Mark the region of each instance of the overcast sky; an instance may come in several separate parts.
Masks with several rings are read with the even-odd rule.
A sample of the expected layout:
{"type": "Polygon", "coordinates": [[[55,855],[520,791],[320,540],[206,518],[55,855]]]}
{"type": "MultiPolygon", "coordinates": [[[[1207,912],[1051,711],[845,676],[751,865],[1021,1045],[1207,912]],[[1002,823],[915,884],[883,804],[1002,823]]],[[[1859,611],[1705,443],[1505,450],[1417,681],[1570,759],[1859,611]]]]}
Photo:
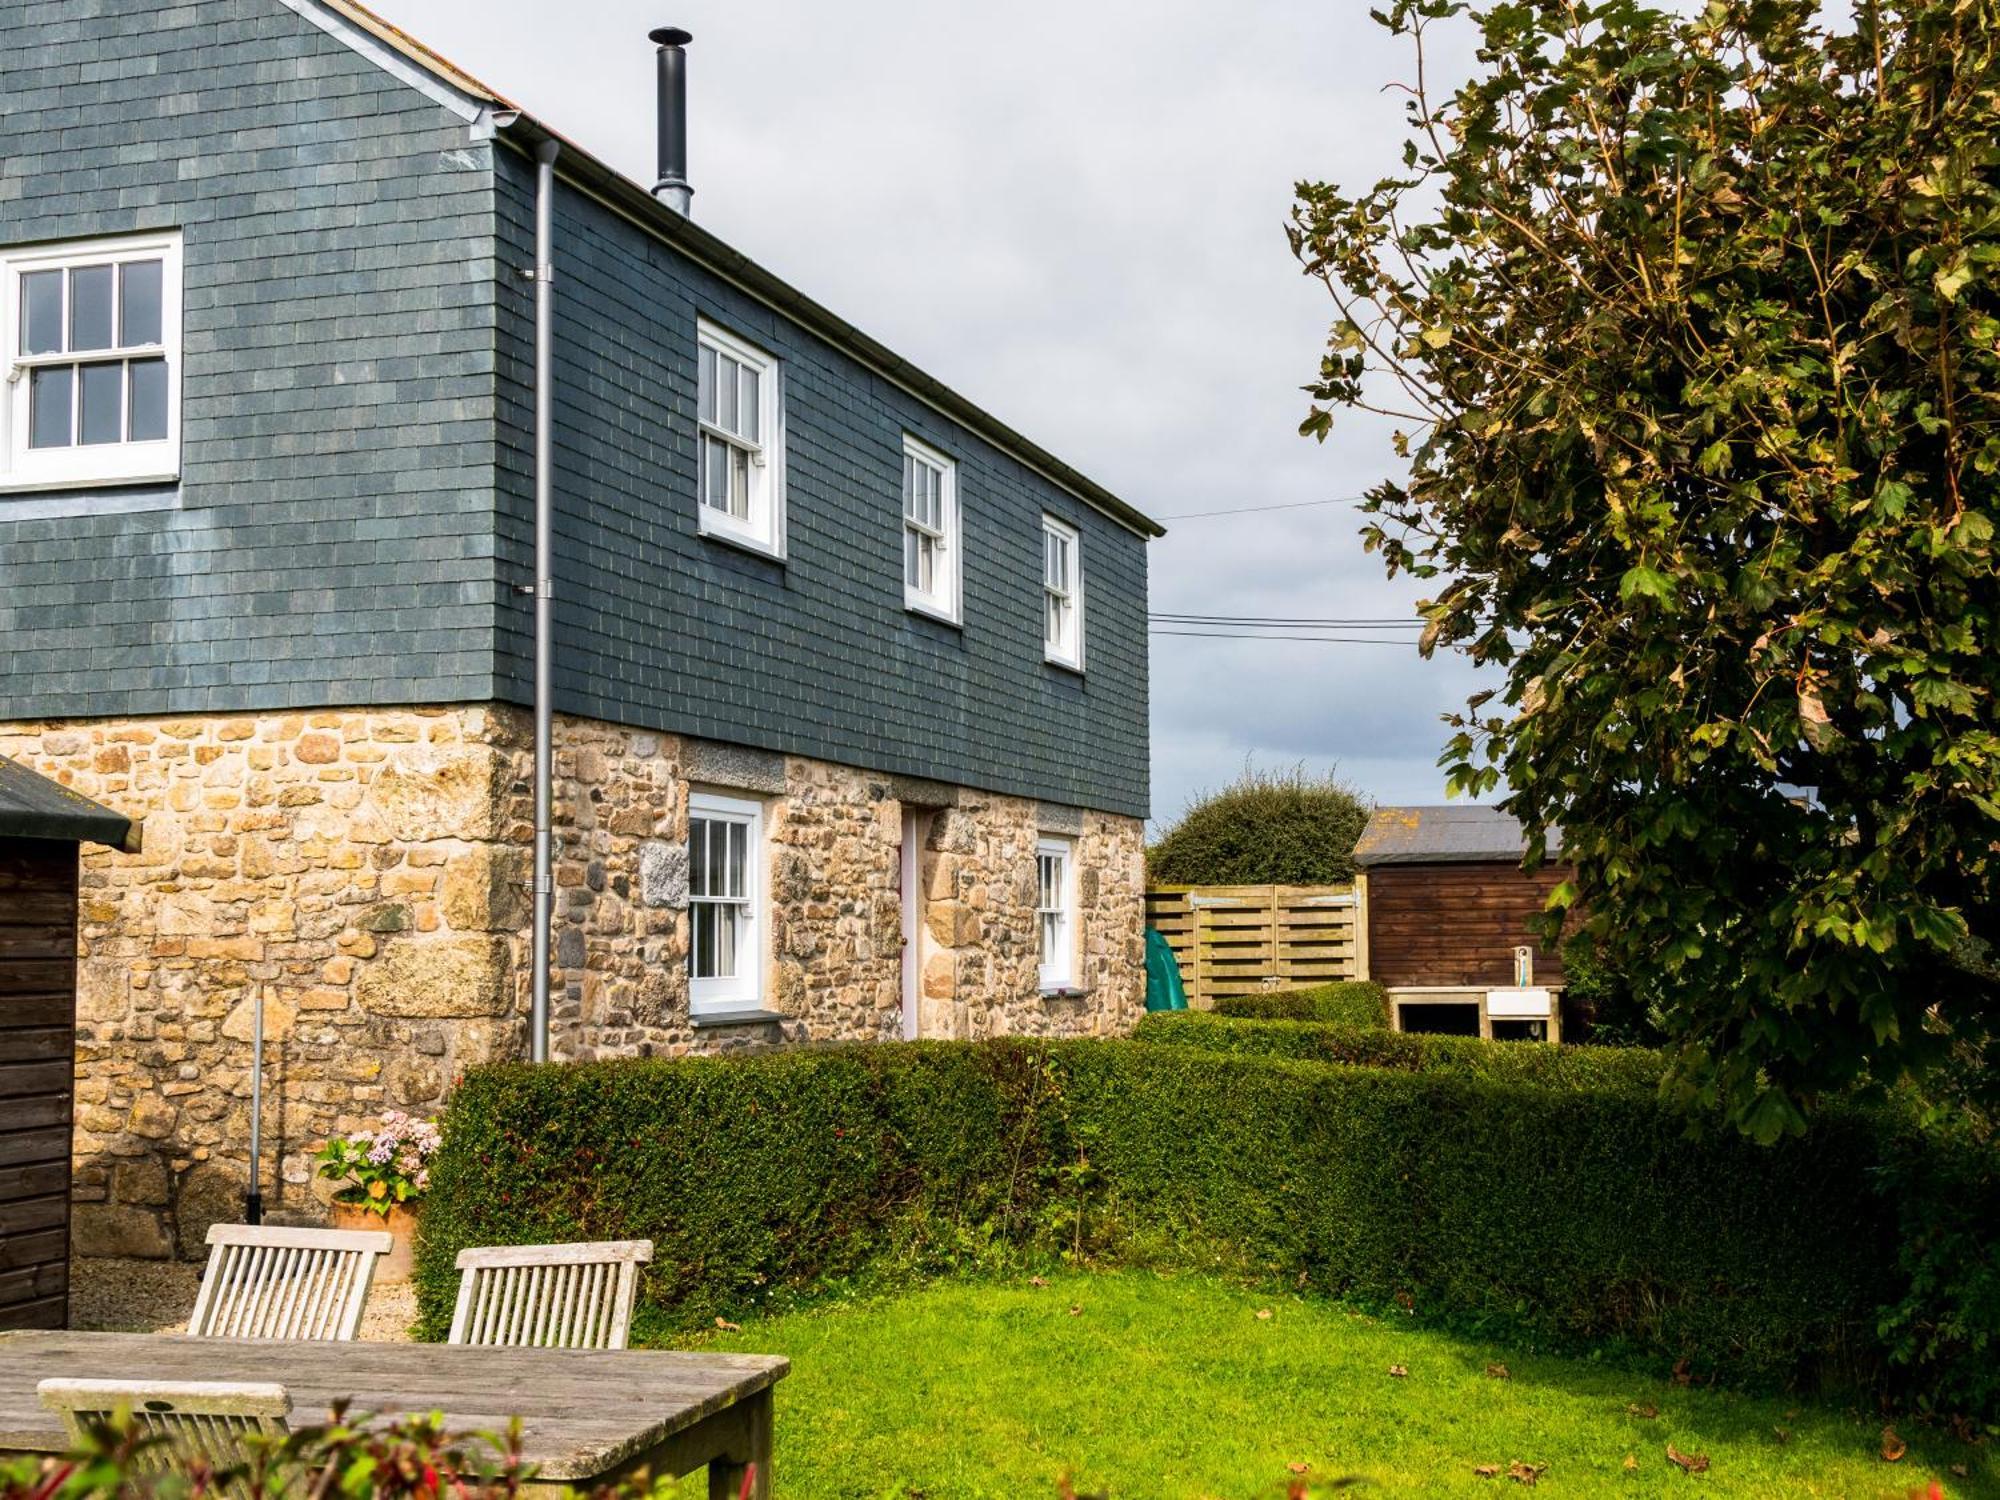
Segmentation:
{"type": "MultiPolygon", "coordinates": [[[[1383,84],[1408,75],[1408,54],[1370,22],[1358,0],[1240,0],[1234,5],[1022,0],[1000,7],[875,0],[835,7],[803,0],[371,0],[375,9],[629,175],[650,184],[653,171],[653,25],[691,30],[690,167],[697,219],[723,238],[1170,527],[1150,551],[1153,611],[1280,617],[1375,617],[1407,613],[1419,593],[1362,553],[1352,506],[1336,504],[1176,521],[1179,514],[1350,497],[1397,468],[1385,427],[1349,420],[1322,447],[1295,435],[1332,311],[1324,290],[1300,277],[1282,230],[1298,178],[1362,185],[1398,167],[1402,108],[1383,84]]],[[[1442,801],[1440,714],[1463,704],[1472,677],[1461,662],[1422,661],[1410,646],[1197,640],[1155,635],[1152,650],[1154,816],[1162,822],[1245,766],[1332,768],[1379,801],[1442,801]]]]}

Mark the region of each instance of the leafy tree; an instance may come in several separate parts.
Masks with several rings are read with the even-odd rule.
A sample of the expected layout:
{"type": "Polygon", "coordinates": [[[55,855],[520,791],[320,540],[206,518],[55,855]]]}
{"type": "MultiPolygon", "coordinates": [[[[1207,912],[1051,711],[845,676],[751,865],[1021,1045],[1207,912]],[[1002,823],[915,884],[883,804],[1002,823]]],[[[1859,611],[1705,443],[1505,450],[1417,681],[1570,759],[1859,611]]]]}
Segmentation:
{"type": "Polygon", "coordinates": [[[1399,0],[1376,18],[1416,47],[1404,174],[1351,197],[1326,184],[1300,184],[1294,248],[1340,309],[1303,430],[1324,439],[1339,406],[1396,411],[1409,478],[1373,490],[1366,538],[1390,569],[1436,580],[1424,648],[1458,648],[1505,671],[1505,687],[1460,715],[1443,762],[1459,790],[1509,789],[1503,804],[1539,836],[1558,824],[1578,875],[1558,892],[1609,965],[1653,976],[1689,1095],[1717,1100],[1759,1139],[1797,1130],[1819,1096],[1864,1078],[1888,1085],[1969,1046],[1994,1081],[2000,982],[1963,956],[1996,938],[1996,840],[2000,840],[1994,520],[2000,452],[2000,134],[2000,0],[1861,0],[1853,23],[1828,29],[1812,0],[1715,0],[1693,17],[1621,0],[1523,0],[1470,10],[1454,0],[1399,0]],[[1481,36],[1475,77],[1445,98],[1425,78],[1425,29],[1469,17],[1481,36]]]}
{"type": "Polygon", "coordinates": [[[1247,767],[1240,777],[1224,789],[1197,797],[1148,854],[1148,876],[1154,883],[1187,885],[1336,884],[1353,879],[1352,851],[1369,817],[1370,803],[1330,773],[1321,779],[1307,775],[1302,767],[1276,774],[1247,767]]]}
{"type": "Polygon", "coordinates": [[[1580,1040],[1599,1046],[1658,1049],[1666,1038],[1657,1020],[1659,1006],[1647,987],[1629,974],[1605,963],[1589,936],[1575,933],[1563,945],[1564,992],[1562,997],[1566,1037],[1572,1016],[1581,1022],[1580,1040]]]}

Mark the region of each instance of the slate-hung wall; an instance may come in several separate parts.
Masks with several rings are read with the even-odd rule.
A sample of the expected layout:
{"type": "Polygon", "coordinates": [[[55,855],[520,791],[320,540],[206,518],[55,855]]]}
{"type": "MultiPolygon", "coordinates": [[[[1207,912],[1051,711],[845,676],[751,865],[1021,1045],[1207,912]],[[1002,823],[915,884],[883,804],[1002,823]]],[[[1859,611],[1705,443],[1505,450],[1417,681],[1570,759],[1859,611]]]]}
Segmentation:
{"type": "Polygon", "coordinates": [[[275,0],[211,0],[162,8],[155,0],[8,0],[0,6],[0,245],[180,229],[185,243],[182,482],[178,489],[0,498],[0,720],[397,701],[475,701],[494,697],[493,636],[503,593],[493,540],[495,254],[491,146],[470,144],[465,123],[275,0]]]}
{"type": "MultiPolygon", "coordinates": [[[[599,203],[565,184],[556,213],[560,709],[609,722],[670,726],[683,733],[1139,817],[1148,811],[1145,541],[599,203]],[[778,563],[697,533],[696,326],[700,316],[760,345],[783,361],[788,558],[778,563]],[[963,528],[963,629],[905,610],[902,577],[902,439],[906,431],[957,460],[963,528]],[[1042,516],[1046,512],[1078,528],[1083,541],[1086,671],[1081,677],[1042,660],[1042,516]]],[[[526,288],[502,292],[503,555],[525,569],[530,556],[532,299],[526,288]]],[[[533,263],[533,164],[505,148],[495,153],[503,266],[533,263]]],[[[501,672],[524,693],[530,665],[529,612],[519,608],[501,637],[501,672]]]]}
{"type": "MultiPolygon", "coordinates": [[[[181,484],[174,489],[0,498],[0,720],[527,697],[527,609],[509,591],[528,571],[528,400],[532,169],[513,151],[471,141],[464,122],[275,0],[214,0],[162,10],[138,0],[29,0],[0,7],[0,243],[15,245],[174,229],[185,238],[181,484]]],[[[1146,811],[1144,542],[626,222],[565,189],[559,231],[563,708],[567,711],[1134,815],[1146,811]],[[700,310],[782,356],[788,392],[790,561],[781,567],[695,536],[694,319],[700,310]],[[963,632],[905,612],[900,585],[900,438],[906,429],[958,459],[967,546],[963,632]],[[1087,677],[1044,666],[1039,643],[1039,517],[1044,508],[1080,527],[1085,572],[1087,677]]]]}

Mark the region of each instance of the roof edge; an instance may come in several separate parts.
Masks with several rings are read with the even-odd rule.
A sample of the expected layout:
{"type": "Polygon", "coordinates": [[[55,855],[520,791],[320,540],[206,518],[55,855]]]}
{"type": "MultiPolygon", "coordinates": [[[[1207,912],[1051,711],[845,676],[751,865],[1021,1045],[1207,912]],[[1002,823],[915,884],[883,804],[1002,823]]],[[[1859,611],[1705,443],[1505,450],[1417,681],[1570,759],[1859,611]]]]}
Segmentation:
{"type": "MultiPolygon", "coordinates": [[[[319,4],[339,17],[423,68],[458,93],[474,100],[514,108],[513,104],[498,92],[455,65],[418,39],[354,0],[318,0],[319,4]]],[[[313,0],[283,0],[296,8],[313,5],[313,0]]]]}
{"type": "Polygon", "coordinates": [[[640,185],[355,0],[281,0],[302,13],[315,5],[426,71],[456,93],[513,117],[496,123],[496,136],[528,155],[545,139],[561,145],[557,174],[594,193],[641,228],[677,248],[813,334],[827,341],[1146,540],[1167,535],[1165,527],[933,376],[925,372],[685,216],[670,210],[640,185]]]}
{"type": "MultiPolygon", "coordinates": [[[[1525,844],[1520,851],[1513,853],[1455,851],[1440,853],[1389,852],[1378,854],[1355,852],[1353,862],[1359,868],[1373,868],[1391,865],[1496,864],[1518,867],[1524,863],[1528,852],[1525,844]]],[[[1560,850],[1552,848],[1546,858],[1555,859],[1559,857],[1560,850]]]]}
{"type": "Polygon", "coordinates": [[[500,131],[500,137],[531,157],[533,145],[550,138],[564,148],[556,163],[557,174],[597,194],[610,207],[773,308],[777,312],[859,360],[1143,538],[1164,537],[1166,528],[933,376],[926,373],[693,221],[660,204],[648,191],[525,113],[500,131]]]}
{"type": "Polygon", "coordinates": [[[99,844],[129,853],[140,853],[142,824],[8,757],[0,756],[0,838],[99,844]]]}

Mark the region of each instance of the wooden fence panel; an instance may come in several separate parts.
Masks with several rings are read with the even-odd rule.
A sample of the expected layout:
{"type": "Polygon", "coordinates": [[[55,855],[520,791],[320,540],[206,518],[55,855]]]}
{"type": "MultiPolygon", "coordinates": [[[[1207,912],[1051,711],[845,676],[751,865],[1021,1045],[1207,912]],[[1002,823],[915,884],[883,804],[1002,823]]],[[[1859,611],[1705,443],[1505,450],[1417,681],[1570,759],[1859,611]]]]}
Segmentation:
{"type": "Polygon", "coordinates": [[[1250,887],[1163,887],[1146,892],[1147,923],[1164,934],[1176,957],[1191,1007],[1211,1010],[1217,999],[1269,990],[1299,988],[1356,977],[1356,906],[1353,887],[1254,886],[1250,887]]]}

